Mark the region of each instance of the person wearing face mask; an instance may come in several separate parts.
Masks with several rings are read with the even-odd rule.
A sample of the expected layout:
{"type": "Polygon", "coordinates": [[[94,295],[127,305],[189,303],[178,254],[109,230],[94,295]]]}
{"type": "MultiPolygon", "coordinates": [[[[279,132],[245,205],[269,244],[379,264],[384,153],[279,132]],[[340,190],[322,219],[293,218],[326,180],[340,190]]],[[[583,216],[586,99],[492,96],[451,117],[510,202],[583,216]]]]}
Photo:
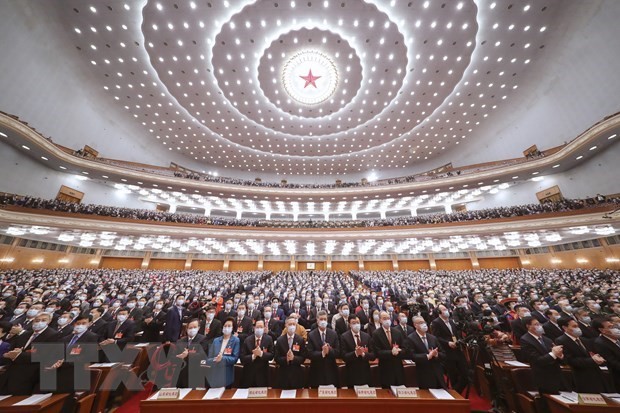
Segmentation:
{"type": "Polygon", "coordinates": [[[548,321],[542,325],[543,327],[545,335],[552,340],[556,339],[563,334],[563,330],[559,327],[558,322],[560,318],[559,314],[556,310],[552,309],[548,309],[545,313],[547,317],[548,321]]]}
{"type": "Polygon", "coordinates": [[[295,333],[297,325],[295,317],[291,317],[286,318],[284,334],[277,339],[275,346],[275,360],[279,367],[278,374],[278,387],[282,389],[299,389],[304,387],[304,371],[302,367],[306,357],[305,341],[301,336],[295,333]]]}
{"type": "Polygon", "coordinates": [[[10,318],[9,322],[13,325],[23,325],[24,321],[26,320],[27,314],[26,314],[30,307],[30,304],[24,303],[20,303],[17,307],[13,312],[13,316],[10,318]]]}
{"type": "Polygon", "coordinates": [[[32,354],[38,351],[37,346],[41,344],[58,342],[57,331],[48,326],[51,321],[51,316],[47,313],[40,313],[34,319],[32,323],[32,331],[26,331],[22,334],[16,337],[12,350],[6,352],[3,356],[7,364],[6,373],[6,377],[10,378],[3,383],[0,389],[0,394],[25,395],[32,395],[39,383],[39,378],[40,364],[32,361],[32,354]]]}
{"type": "Polygon", "coordinates": [[[141,342],[160,342],[160,331],[164,330],[164,326],[166,319],[166,313],[163,308],[164,304],[163,300],[159,299],[154,304],[151,310],[147,309],[148,312],[146,313],[142,324],[143,334],[141,338],[141,342]]]}
{"type": "Polygon", "coordinates": [[[356,385],[369,385],[372,380],[370,366],[370,361],[377,359],[371,346],[371,336],[363,331],[361,321],[357,315],[350,315],[348,320],[350,329],[340,337],[340,345],[341,355],[346,365],[346,381],[348,389],[356,385]]]}
{"type": "Polygon", "coordinates": [[[326,311],[320,311],[317,315],[317,328],[312,330],[308,335],[307,350],[307,354],[311,362],[309,376],[310,387],[316,388],[321,385],[331,385],[338,386],[338,368],[336,364],[336,358],[340,357],[340,346],[338,334],[331,329],[328,329],[328,316],[326,311]]]}
{"type": "Polygon", "coordinates": [[[389,388],[393,385],[404,385],[404,370],[402,360],[407,358],[408,354],[405,345],[405,339],[402,334],[400,329],[392,327],[392,322],[388,312],[382,311],[380,315],[381,328],[378,328],[373,334],[371,340],[371,346],[374,350],[376,356],[379,360],[379,367],[380,381],[382,388],[389,388]]]}
{"type": "Polygon", "coordinates": [[[274,319],[273,314],[273,310],[270,304],[263,307],[263,317],[265,332],[267,334],[273,339],[274,343],[282,333],[282,324],[278,321],[274,319]]]}
{"type": "Polygon", "coordinates": [[[187,325],[186,335],[175,342],[176,354],[176,358],[179,366],[182,365],[177,382],[177,387],[181,388],[196,387],[202,387],[205,383],[190,383],[189,376],[189,370],[200,369],[200,362],[206,358],[207,348],[206,337],[199,333],[199,319],[191,319],[187,325]]]}
{"type": "Polygon", "coordinates": [[[534,317],[542,324],[546,323],[548,320],[544,313],[548,309],[548,305],[544,302],[538,299],[530,301],[530,308],[532,308],[531,315],[534,317]]]}
{"type": "Polygon", "coordinates": [[[38,303],[30,306],[26,313],[26,317],[23,321],[22,324],[23,328],[27,329],[28,330],[32,329],[32,324],[34,320],[37,315],[43,312],[44,307],[42,303],[38,303]]]}
{"type": "Polygon", "coordinates": [[[206,315],[204,320],[202,321],[200,329],[200,333],[206,336],[206,340],[208,345],[210,345],[216,337],[222,336],[222,324],[219,319],[215,318],[216,311],[216,307],[212,305],[206,308],[206,315]]]}
{"type": "MultiPolygon", "coordinates": [[[[444,364],[453,389],[460,393],[467,387],[468,381],[468,366],[463,349],[456,343],[462,334],[455,323],[451,320],[449,311],[445,305],[440,304],[437,309],[439,316],[431,324],[431,333],[436,337],[439,342],[439,346],[446,356],[444,364]]],[[[492,311],[487,310],[487,315],[492,311]]]]}
{"type": "Polygon", "coordinates": [[[369,299],[365,297],[361,299],[360,306],[361,307],[355,314],[359,319],[359,320],[362,325],[362,330],[366,332],[368,331],[368,325],[372,320],[370,305],[369,299]]]}
{"type": "Polygon", "coordinates": [[[408,318],[407,314],[401,311],[398,315],[399,319],[399,324],[397,327],[401,330],[402,334],[406,337],[414,331],[413,327],[409,325],[408,324],[408,318]]]}
{"type": "Polygon", "coordinates": [[[593,343],[589,344],[582,336],[582,331],[576,321],[566,318],[562,318],[558,323],[565,333],[556,339],[555,344],[563,346],[564,361],[571,367],[573,379],[575,386],[574,391],[581,393],[593,393],[610,392],[613,390],[608,388],[607,384],[600,368],[606,361],[603,357],[595,353],[593,343]]]}
{"type": "Polygon", "coordinates": [[[133,341],[135,334],[135,323],[131,320],[128,319],[129,309],[125,308],[121,308],[118,312],[116,321],[108,323],[103,341],[99,342],[101,346],[115,344],[123,349],[126,344],[133,341]]]}
{"type": "Polygon", "coordinates": [[[380,311],[376,308],[371,311],[371,316],[369,321],[367,330],[366,332],[372,337],[374,332],[378,329],[382,328],[381,327],[380,315],[380,311]]]}
{"type": "Polygon", "coordinates": [[[259,319],[254,326],[254,334],[248,336],[241,347],[241,355],[240,359],[243,366],[243,371],[241,383],[241,388],[258,387],[268,387],[269,363],[274,357],[274,343],[272,337],[265,332],[265,322],[259,319]]]}
{"type": "Polygon", "coordinates": [[[217,312],[216,318],[223,324],[227,318],[232,317],[230,318],[235,318],[237,315],[236,311],[233,308],[233,300],[229,299],[225,302],[223,309],[218,313],[217,312]]]}
{"type": "Polygon", "coordinates": [[[512,334],[512,340],[514,344],[519,345],[519,341],[522,336],[527,332],[527,330],[522,320],[526,317],[531,317],[531,313],[529,309],[524,305],[518,305],[515,307],[516,313],[516,319],[512,320],[510,323],[512,334]]]}
{"type": "Polygon", "coordinates": [[[561,371],[561,365],[564,357],[563,352],[563,346],[554,344],[552,340],[544,336],[544,330],[537,319],[530,316],[523,319],[528,332],[522,336],[520,340],[521,346],[521,353],[525,362],[529,363],[531,367],[534,387],[542,394],[556,394],[560,391],[570,389],[563,381],[563,377],[561,371]]]}
{"type": "Polygon", "coordinates": [[[72,314],[67,312],[62,314],[56,321],[55,325],[51,324],[57,331],[59,338],[63,338],[73,333],[73,327],[74,323],[72,314]]]}
{"type": "Polygon", "coordinates": [[[240,352],[240,343],[238,337],[233,335],[233,331],[234,319],[228,317],[225,321],[222,328],[223,336],[217,337],[209,347],[206,363],[209,367],[207,374],[208,383],[210,387],[225,387],[230,388],[233,382],[234,377],[233,370],[235,364],[239,358],[240,352]]]}
{"type": "Polygon", "coordinates": [[[89,329],[89,330],[95,334],[99,337],[99,341],[103,340],[107,329],[107,323],[103,317],[103,311],[100,306],[99,308],[94,308],[89,312],[90,316],[91,323],[89,329]]]}
{"type": "Polygon", "coordinates": [[[234,335],[239,338],[240,343],[244,343],[246,338],[252,333],[252,319],[246,315],[246,306],[244,303],[240,303],[237,309],[237,314],[235,318],[235,322],[233,326],[234,335]]]}
{"type": "Polygon", "coordinates": [[[574,313],[578,326],[582,332],[583,341],[590,342],[600,335],[596,331],[591,325],[592,319],[589,314],[588,310],[582,307],[582,308],[577,309],[574,313]]]}
{"type": "Polygon", "coordinates": [[[336,332],[339,337],[348,330],[349,326],[347,321],[350,314],[349,305],[345,303],[340,303],[338,306],[338,313],[332,317],[332,326],[336,332]]]}
{"type": "Polygon", "coordinates": [[[614,392],[620,392],[620,328],[614,325],[608,317],[595,319],[593,322],[593,326],[601,335],[594,340],[594,349],[599,355],[605,359],[610,373],[613,378],[614,388],[614,392]]]}
{"type": "Polygon", "coordinates": [[[179,339],[183,322],[190,316],[189,311],[184,307],[185,303],[185,295],[180,294],[175,297],[174,305],[170,307],[166,315],[166,321],[164,329],[163,338],[164,342],[175,342],[179,339]]]}
{"type": "Polygon", "coordinates": [[[567,299],[563,299],[558,302],[559,312],[561,317],[564,318],[568,318],[576,320],[576,319],[573,313],[574,309],[567,299]]]}
{"type": "Polygon", "coordinates": [[[141,324],[143,317],[143,309],[139,308],[137,305],[137,299],[135,298],[130,298],[127,302],[126,306],[130,311],[128,317],[136,323],[138,329],[140,329],[141,324]]]}
{"type": "Polygon", "coordinates": [[[440,388],[447,389],[443,376],[443,370],[442,363],[446,356],[445,353],[439,345],[439,340],[428,332],[428,326],[425,320],[419,316],[414,316],[413,321],[415,331],[408,336],[406,341],[406,345],[412,359],[416,364],[416,373],[419,389],[440,388]]]}

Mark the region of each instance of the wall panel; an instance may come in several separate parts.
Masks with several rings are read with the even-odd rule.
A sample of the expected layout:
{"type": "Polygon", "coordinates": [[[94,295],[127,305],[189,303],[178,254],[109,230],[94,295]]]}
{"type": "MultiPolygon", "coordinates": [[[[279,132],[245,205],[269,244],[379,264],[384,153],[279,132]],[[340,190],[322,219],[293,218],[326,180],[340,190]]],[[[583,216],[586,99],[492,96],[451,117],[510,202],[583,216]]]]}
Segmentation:
{"type": "Polygon", "coordinates": [[[195,270],[214,271],[219,271],[223,270],[223,266],[224,262],[220,260],[193,260],[192,263],[191,268],[195,270]]]}
{"type": "Polygon", "coordinates": [[[180,259],[182,260],[176,259],[150,259],[148,267],[149,269],[160,270],[185,270],[185,264],[186,260],[180,259]]]}
{"type": "Polygon", "coordinates": [[[98,264],[91,264],[91,261],[95,259],[95,255],[75,254],[66,254],[66,252],[42,250],[30,248],[18,247],[11,250],[10,246],[6,245],[0,245],[0,258],[14,258],[13,262],[0,262],[0,269],[9,269],[24,268],[28,269],[49,268],[96,268],[98,264]],[[59,260],[68,260],[68,262],[59,262],[59,260]],[[41,258],[43,262],[38,262],[41,258]],[[37,260],[37,263],[32,261],[37,260]]]}
{"type": "Polygon", "coordinates": [[[490,257],[488,258],[478,258],[479,266],[482,269],[490,268],[491,269],[502,269],[517,268],[521,268],[521,264],[518,257],[490,257]]]}
{"type": "Polygon", "coordinates": [[[469,270],[474,269],[470,259],[443,259],[441,260],[436,260],[436,266],[437,270],[469,270]]]}
{"type": "Polygon", "coordinates": [[[143,259],[141,258],[136,258],[114,257],[103,257],[100,264],[99,268],[120,269],[140,269],[143,259]]]}
{"type": "Polygon", "coordinates": [[[430,262],[427,260],[403,260],[398,262],[399,270],[409,270],[413,271],[422,270],[426,270],[430,269],[430,262]]]}
{"type": "MultiPolygon", "coordinates": [[[[307,270],[307,262],[296,262],[296,267],[298,271],[303,271],[307,270]]],[[[314,270],[324,270],[325,268],[325,262],[312,262],[316,265],[315,266],[314,270]]]]}
{"type": "Polygon", "coordinates": [[[332,261],[332,270],[335,271],[355,271],[359,270],[359,262],[357,261],[332,261]]]}
{"type": "Polygon", "coordinates": [[[364,269],[367,271],[389,271],[393,270],[393,265],[392,261],[364,261],[364,269]]]}
{"type": "Polygon", "coordinates": [[[264,261],[263,264],[263,269],[267,271],[271,271],[275,272],[282,271],[286,271],[290,270],[290,261],[264,261]]]}
{"type": "Polygon", "coordinates": [[[256,271],[258,268],[258,261],[230,261],[229,264],[229,271],[256,271]]]}

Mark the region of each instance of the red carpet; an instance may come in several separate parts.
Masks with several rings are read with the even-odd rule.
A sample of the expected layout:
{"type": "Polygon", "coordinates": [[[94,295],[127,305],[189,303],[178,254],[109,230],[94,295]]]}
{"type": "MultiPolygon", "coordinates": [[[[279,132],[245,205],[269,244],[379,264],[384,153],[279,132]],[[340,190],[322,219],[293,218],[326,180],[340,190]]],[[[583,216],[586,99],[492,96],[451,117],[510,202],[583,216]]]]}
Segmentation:
{"type": "MultiPolygon", "coordinates": [[[[140,401],[146,399],[151,394],[150,389],[150,383],[146,390],[135,395],[125,403],[113,412],[116,413],[139,413],[140,401]]],[[[472,388],[470,393],[471,411],[488,411],[491,409],[491,405],[489,401],[479,396],[476,392],[474,388],[472,388]]]]}

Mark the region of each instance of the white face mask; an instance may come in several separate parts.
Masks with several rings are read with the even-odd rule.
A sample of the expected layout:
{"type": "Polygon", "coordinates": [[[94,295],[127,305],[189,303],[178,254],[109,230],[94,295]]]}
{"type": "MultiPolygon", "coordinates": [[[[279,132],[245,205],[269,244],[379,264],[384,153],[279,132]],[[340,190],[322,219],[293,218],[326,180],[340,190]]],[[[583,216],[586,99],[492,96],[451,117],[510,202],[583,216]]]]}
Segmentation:
{"type": "Polygon", "coordinates": [[[407,318],[405,317],[401,317],[400,319],[400,323],[404,325],[407,324],[407,318]]]}
{"type": "Polygon", "coordinates": [[[33,331],[38,332],[44,329],[47,325],[47,323],[43,321],[41,322],[33,322],[32,326],[33,330],[33,331]]]}
{"type": "Polygon", "coordinates": [[[127,304],[127,307],[131,309],[135,308],[136,304],[133,302],[131,302],[127,304]]]}
{"type": "Polygon", "coordinates": [[[88,327],[85,325],[77,325],[75,326],[74,327],[74,332],[78,334],[80,334],[84,333],[87,329],[88,327]]]}
{"type": "Polygon", "coordinates": [[[322,320],[318,322],[319,327],[323,329],[325,329],[327,326],[327,321],[323,320],[322,320]]]}
{"type": "Polygon", "coordinates": [[[24,310],[25,309],[19,308],[18,308],[14,310],[14,315],[19,315],[23,314],[24,310]]]}
{"type": "Polygon", "coordinates": [[[127,317],[126,315],[118,315],[117,318],[118,321],[122,323],[125,321],[126,321],[127,317]]]}
{"type": "Polygon", "coordinates": [[[57,322],[60,326],[62,326],[66,325],[69,321],[70,320],[65,317],[60,317],[57,322]]]}
{"type": "Polygon", "coordinates": [[[187,330],[188,334],[188,336],[192,338],[195,337],[198,332],[198,328],[191,328],[187,330]]]}
{"type": "Polygon", "coordinates": [[[287,327],[287,332],[292,335],[293,334],[294,334],[296,330],[296,326],[295,325],[291,325],[287,327]]]}
{"type": "Polygon", "coordinates": [[[534,330],[536,334],[541,335],[544,333],[544,328],[542,326],[538,325],[539,326],[536,326],[534,330]]]}
{"type": "Polygon", "coordinates": [[[422,323],[424,324],[420,324],[420,326],[419,326],[421,331],[423,332],[427,332],[428,331],[428,327],[426,323],[422,323]]]}
{"type": "Polygon", "coordinates": [[[207,313],[207,319],[211,321],[213,320],[215,314],[211,312],[212,313],[207,313]]]}
{"type": "Polygon", "coordinates": [[[223,333],[225,336],[229,336],[232,332],[232,327],[228,326],[224,327],[223,328],[223,333]]]}
{"type": "Polygon", "coordinates": [[[176,303],[176,305],[180,307],[183,306],[184,302],[184,300],[177,300],[176,303]]]}
{"type": "Polygon", "coordinates": [[[448,310],[444,310],[442,313],[443,317],[448,318],[449,316],[449,312],[448,310]]]}
{"type": "Polygon", "coordinates": [[[264,332],[264,328],[255,328],[255,333],[256,337],[262,337],[262,336],[264,332]]]}
{"type": "Polygon", "coordinates": [[[373,316],[373,320],[376,322],[378,322],[380,318],[381,317],[377,314],[374,314],[373,316]]]}
{"type": "Polygon", "coordinates": [[[245,310],[241,310],[239,312],[238,310],[238,315],[241,319],[242,318],[245,316],[245,310]]]}
{"type": "Polygon", "coordinates": [[[265,311],[264,316],[266,319],[270,319],[272,314],[271,312],[266,312],[265,311]]]}
{"type": "Polygon", "coordinates": [[[343,311],[342,309],[342,316],[345,317],[345,318],[349,316],[349,311],[348,309],[344,309],[343,311]]]}
{"type": "Polygon", "coordinates": [[[36,317],[39,313],[39,311],[35,309],[31,309],[27,311],[27,316],[32,318],[36,317]]]}
{"type": "Polygon", "coordinates": [[[387,329],[388,328],[390,327],[391,323],[391,321],[389,320],[383,320],[382,322],[382,326],[387,329]]]}
{"type": "Polygon", "coordinates": [[[162,304],[156,304],[155,307],[155,309],[160,310],[162,309],[162,304]]]}
{"type": "Polygon", "coordinates": [[[359,333],[361,329],[361,324],[355,323],[357,324],[351,324],[351,330],[355,333],[359,333]]]}

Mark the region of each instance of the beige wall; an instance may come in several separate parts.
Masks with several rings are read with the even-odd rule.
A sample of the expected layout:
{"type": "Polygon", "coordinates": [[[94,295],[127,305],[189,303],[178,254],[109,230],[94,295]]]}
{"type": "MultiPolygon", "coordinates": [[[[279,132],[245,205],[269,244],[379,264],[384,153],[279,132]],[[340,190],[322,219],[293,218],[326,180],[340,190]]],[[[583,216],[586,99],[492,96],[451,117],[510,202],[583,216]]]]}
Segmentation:
{"type": "Polygon", "coordinates": [[[221,260],[192,260],[191,268],[197,270],[201,270],[222,271],[224,262],[221,260]]]}

